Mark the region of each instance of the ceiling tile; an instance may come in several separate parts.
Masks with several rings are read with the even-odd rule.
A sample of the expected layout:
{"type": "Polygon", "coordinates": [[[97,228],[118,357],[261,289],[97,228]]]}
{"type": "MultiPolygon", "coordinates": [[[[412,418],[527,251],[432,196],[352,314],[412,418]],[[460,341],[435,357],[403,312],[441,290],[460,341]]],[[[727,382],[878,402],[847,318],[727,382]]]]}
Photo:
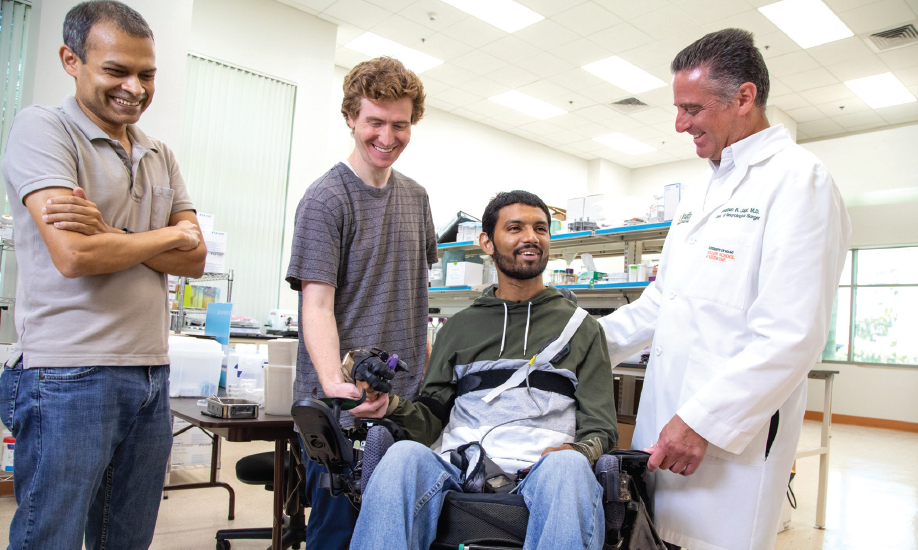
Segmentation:
{"type": "Polygon", "coordinates": [[[663,122],[669,122],[674,123],[674,118],[672,114],[661,108],[653,108],[634,113],[630,115],[633,118],[646,124],[651,125],[663,122]]]}
{"type": "Polygon", "coordinates": [[[359,36],[365,32],[364,30],[352,25],[345,24],[337,25],[336,42],[336,46],[343,46],[359,36]]]}
{"type": "Polygon", "coordinates": [[[807,100],[811,105],[818,105],[822,103],[833,101],[850,99],[856,97],[854,93],[848,88],[842,84],[833,84],[833,85],[806,90],[800,93],[800,96],[807,100]]]}
{"type": "Polygon", "coordinates": [[[607,147],[598,142],[592,139],[583,140],[571,143],[570,146],[584,152],[594,152],[605,148],[607,147]]]}
{"type": "Polygon", "coordinates": [[[798,92],[832,84],[838,83],[838,80],[824,68],[815,69],[791,75],[784,76],[781,80],[792,90],[798,92]]]}
{"type": "Polygon", "coordinates": [[[421,78],[424,88],[425,94],[429,95],[431,94],[435,95],[452,87],[431,77],[426,72],[422,74],[421,78]]]}
{"type": "Polygon", "coordinates": [[[569,130],[578,129],[587,125],[591,122],[584,117],[568,111],[568,113],[552,118],[552,122],[560,128],[569,130]]]}
{"type": "Polygon", "coordinates": [[[831,73],[842,82],[884,73],[889,70],[884,62],[875,55],[870,55],[872,56],[855,59],[825,67],[831,73]]]}
{"type": "Polygon", "coordinates": [[[487,118],[481,121],[483,123],[503,131],[508,132],[513,128],[513,126],[505,122],[491,118],[487,118]]]}
{"type": "Polygon", "coordinates": [[[457,108],[457,106],[440,99],[437,97],[428,97],[425,101],[426,106],[439,109],[447,112],[451,112],[452,110],[457,108]]]}
{"type": "Polygon", "coordinates": [[[897,27],[914,19],[916,15],[903,0],[881,0],[881,1],[842,12],[837,14],[842,21],[856,34],[871,33],[897,27]]]}
{"type": "Polygon", "coordinates": [[[560,98],[566,94],[567,90],[563,87],[549,81],[543,79],[519,88],[520,92],[553,104],[557,103],[559,107],[566,109],[566,102],[562,99],[559,101],[552,101],[553,99],[560,98]]]}
{"type": "Polygon", "coordinates": [[[537,47],[514,36],[505,36],[505,37],[492,42],[481,48],[482,50],[495,56],[500,59],[509,63],[516,63],[522,60],[533,56],[541,52],[541,48],[537,47]]]}
{"type": "Polygon", "coordinates": [[[566,109],[574,111],[591,106],[596,105],[597,102],[586,97],[568,90],[564,95],[552,99],[568,103],[566,109]]]}
{"type": "Polygon", "coordinates": [[[459,107],[464,107],[481,100],[479,95],[468,92],[459,88],[452,88],[441,92],[436,95],[437,98],[459,107]]]}
{"type": "Polygon", "coordinates": [[[321,12],[324,14],[367,30],[391,16],[392,12],[362,0],[339,0],[321,12]]]}
{"type": "Polygon", "coordinates": [[[611,52],[592,41],[584,38],[568,43],[554,49],[552,53],[561,58],[572,63],[578,67],[611,56],[611,52]]]}
{"type": "Polygon", "coordinates": [[[453,87],[458,86],[479,76],[474,73],[451,64],[443,64],[426,71],[422,74],[428,75],[453,87]]]}
{"type": "Polygon", "coordinates": [[[465,108],[456,108],[451,113],[469,120],[477,122],[481,121],[486,118],[485,116],[465,108]]]}
{"type": "Polygon", "coordinates": [[[588,0],[566,0],[562,1],[554,0],[515,0],[519,3],[548,18],[587,1],[588,0]]]}
{"type": "Polygon", "coordinates": [[[544,52],[518,62],[515,65],[541,77],[546,78],[552,77],[574,68],[570,63],[552,54],[544,52]]]}
{"type": "Polygon", "coordinates": [[[873,50],[865,44],[864,40],[859,37],[855,36],[849,38],[832,42],[818,46],[813,47],[806,50],[812,57],[823,65],[831,65],[857,59],[868,57],[875,57],[873,50]]]}
{"type": "Polygon", "coordinates": [[[561,151],[571,155],[578,156],[583,153],[574,148],[567,145],[560,145],[556,148],[561,151]]]}
{"type": "Polygon", "coordinates": [[[882,117],[872,110],[847,114],[833,117],[833,120],[848,130],[861,129],[868,126],[874,126],[885,125],[886,121],[882,117]]]}
{"type": "Polygon", "coordinates": [[[550,19],[546,19],[518,31],[514,33],[514,36],[536,46],[549,51],[554,48],[573,41],[579,38],[581,35],[569,29],[550,19]]]}
{"type": "Polygon", "coordinates": [[[565,72],[553,77],[549,77],[549,80],[557,84],[567,87],[572,90],[579,90],[588,87],[597,85],[605,82],[604,80],[584,70],[578,66],[577,68],[565,72]]]}
{"type": "MultiPolygon", "coordinates": [[[[421,0],[410,4],[397,13],[405,18],[428,28],[435,32],[441,31],[471,16],[438,0],[421,0]],[[431,19],[431,13],[436,15],[431,19]]],[[[376,0],[384,5],[389,0],[376,0]]]]}
{"type": "Polygon", "coordinates": [[[595,42],[613,53],[617,53],[635,48],[652,42],[653,38],[630,23],[624,22],[612,27],[589,35],[589,39],[595,42]]]}
{"type": "MultiPolygon", "coordinates": [[[[592,138],[608,134],[610,131],[607,125],[612,121],[607,122],[602,124],[593,122],[575,130],[579,132],[586,138],[592,139],[592,138]]],[[[603,147],[600,143],[601,148],[603,147]]]]}
{"type": "MultiPolygon", "coordinates": [[[[702,25],[688,13],[676,6],[666,6],[668,7],[633,18],[630,22],[654,38],[660,40],[671,37],[675,34],[696,29],[702,25]]],[[[699,37],[706,33],[701,32],[699,37]]],[[[683,48],[689,44],[684,44],[683,48]]]]}
{"type": "Polygon", "coordinates": [[[794,92],[792,90],[778,78],[770,78],[769,95],[784,95],[789,94],[794,92]]]}
{"type": "Polygon", "coordinates": [[[607,104],[617,100],[627,94],[627,92],[618,87],[608,83],[605,83],[580,90],[579,93],[599,103],[607,104]]]}
{"type": "Polygon", "coordinates": [[[509,91],[511,87],[495,82],[487,77],[477,77],[460,85],[459,88],[471,93],[476,94],[483,98],[491,97],[509,91]]]}
{"type": "Polygon", "coordinates": [[[505,106],[502,114],[492,117],[495,120],[509,124],[514,128],[537,120],[536,118],[513,110],[505,106]]]}
{"type": "Polygon", "coordinates": [[[722,20],[728,17],[753,10],[753,6],[742,0],[732,0],[728,2],[721,0],[683,0],[676,3],[679,8],[690,14],[697,21],[702,24],[707,24],[722,20]]]}
{"type": "Polygon", "coordinates": [[[494,41],[507,36],[507,33],[491,25],[473,17],[468,17],[441,31],[441,33],[476,48],[480,48],[494,41]]]}
{"type": "Polygon", "coordinates": [[[881,0],[823,0],[826,5],[835,13],[837,14],[880,1],[881,0]]]}
{"type": "Polygon", "coordinates": [[[889,124],[897,124],[907,122],[918,121],[918,101],[906,104],[882,108],[875,111],[886,120],[889,124]]]}
{"type": "Polygon", "coordinates": [[[857,113],[869,111],[874,111],[864,101],[856,97],[850,97],[848,98],[822,102],[817,106],[825,115],[834,118],[853,113],[857,113]]]}
{"type": "Polygon", "coordinates": [[[785,112],[794,109],[810,106],[809,102],[801,96],[794,93],[774,97],[773,94],[769,99],[768,104],[773,105],[785,111],[785,112]]]}
{"type": "Polygon", "coordinates": [[[659,141],[663,140],[666,136],[652,126],[642,125],[642,126],[628,131],[627,135],[632,138],[641,141],[648,142],[659,141]]]}
{"type": "MultiPolygon", "coordinates": [[[[756,9],[747,3],[744,3],[749,9],[704,24],[711,32],[728,28],[741,28],[752,32],[755,36],[755,41],[756,45],[761,46],[761,37],[780,31],[772,22],[756,9]]],[[[729,2],[730,6],[735,3],[729,2]]],[[[735,4],[742,4],[738,2],[735,4]]]]}
{"type": "Polygon", "coordinates": [[[771,58],[799,51],[803,51],[793,40],[784,33],[780,31],[756,35],[755,39],[755,43],[762,53],[767,63],[771,58]]]}
{"type": "Polygon", "coordinates": [[[577,110],[576,114],[596,123],[603,123],[623,117],[610,107],[603,105],[595,105],[577,110]]]}
{"type": "Polygon", "coordinates": [[[473,47],[452,38],[442,33],[436,33],[426,38],[421,44],[415,44],[415,49],[432,56],[445,61],[449,61],[473,50],[473,47]]]}
{"type": "Polygon", "coordinates": [[[536,121],[525,124],[518,127],[519,130],[541,135],[549,135],[555,132],[561,131],[561,129],[555,125],[549,120],[536,120],[536,121]]]}
{"type": "Polygon", "coordinates": [[[826,118],[826,115],[821,110],[814,106],[810,106],[786,111],[786,114],[798,122],[798,124],[826,118]]]}
{"type": "Polygon", "coordinates": [[[645,124],[629,116],[622,116],[622,117],[602,123],[613,131],[626,133],[630,131],[645,127],[645,124]]]}
{"type": "Polygon", "coordinates": [[[821,65],[805,51],[799,51],[771,58],[767,62],[769,73],[781,78],[817,68],[821,65]]]}
{"type": "Polygon", "coordinates": [[[554,15],[552,19],[564,26],[584,36],[591,34],[610,27],[621,22],[621,19],[607,10],[592,2],[580,4],[579,5],[561,13],[554,15]]]}
{"type": "Polygon", "coordinates": [[[693,30],[677,33],[665,39],[652,42],[647,44],[621,53],[621,57],[667,82],[671,77],[669,66],[679,52],[702,37],[707,32],[701,27],[697,27],[693,30]]]}
{"type": "Polygon", "coordinates": [[[471,111],[486,117],[491,117],[498,116],[506,112],[506,107],[486,99],[465,106],[464,109],[471,111]]]}
{"type": "Polygon", "coordinates": [[[323,11],[333,4],[336,0],[278,0],[283,3],[313,14],[323,11]]]}
{"type": "Polygon", "coordinates": [[[337,48],[335,54],[335,64],[347,69],[351,69],[358,64],[362,62],[370,59],[370,57],[364,54],[343,47],[341,48],[337,48]]]}
{"type": "Polygon", "coordinates": [[[813,138],[844,132],[844,128],[836,122],[828,118],[821,118],[823,119],[800,123],[798,125],[798,129],[801,129],[813,138]]]}
{"type": "Polygon", "coordinates": [[[918,66],[918,45],[914,44],[906,47],[880,53],[879,56],[889,68],[894,71],[905,68],[909,68],[918,66]]]}
{"type": "Polygon", "coordinates": [[[918,85],[918,67],[907,69],[902,69],[894,71],[894,76],[896,76],[905,86],[909,87],[918,85]]]}
{"type": "Polygon", "coordinates": [[[371,28],[370,31],[378,35],[406,46],[414,48],[420,43],[422,38],[426,38],[428,35],[432,34],[430,30],[423,26],[408,20],[398,15],[393,15],[371,28]]]}
{"type": "Polygon", "coordinates": [[[518,88],[539,80],[539,77],[529,72],[517,67],[511,65],[503,69],[487,74],[486,76],[497,83],[505,85],[513,89],[518,88]]]}
{"type": "Polygon", "coordinates": [[[451,63],[462,68],[473,72],[478,75],[486,74],[507,66],[508,63],[489,54],[482,50],[474,50],[452,60],[451,63]]]}
{"type": "Polygon", "coordinates": [[[670,84],[671,76],[667,74],[665,79],[659,75],[659,70],[651,73],[663,78],[667,82],[667,86],[644,92],[636,95],[639,99],[650,105],[667,109],[675,109],[673,106],[673,93],[670,84]]]}
{"type": "Polygon", "coordinates": [[[397,12],[407,7],[417,0],[366,0],[369,2],[392,12],[397,12]]]}
{"type": "Polygon", "coordinates": [[[670,4],[669,0],[649,0],[633,1],[611,0],[594,0],[595,2],[624,20],[630,20],[665,7],[670,4]]]}

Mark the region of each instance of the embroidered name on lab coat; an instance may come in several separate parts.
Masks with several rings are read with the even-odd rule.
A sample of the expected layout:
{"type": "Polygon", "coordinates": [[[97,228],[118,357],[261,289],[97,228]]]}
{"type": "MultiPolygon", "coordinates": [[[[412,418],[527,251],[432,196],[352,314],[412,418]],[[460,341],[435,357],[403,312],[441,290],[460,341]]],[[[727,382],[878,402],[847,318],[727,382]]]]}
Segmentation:
{"type": "Polygon", "coordinates": [[[692,212],[687,212],[689,213],[684,213],[680,218],[680,219],[677,223],[677,225],[689,222],[691,218],[692,214],[692,212]]]}
{"type": "Polygon", "coordinates": [[[761,217],[757,208],[724,208],[714,219],[725,218],[746,218],[751,219],[754,221],[758,221],[761,217]]]}
{"type": "Polygon", "coordinates": [[[713,247],[709,247],[706,255],[706,259],[724,262],[735,260],[734,251],[730,250],[718,248],[711,246],[713,247]]]}

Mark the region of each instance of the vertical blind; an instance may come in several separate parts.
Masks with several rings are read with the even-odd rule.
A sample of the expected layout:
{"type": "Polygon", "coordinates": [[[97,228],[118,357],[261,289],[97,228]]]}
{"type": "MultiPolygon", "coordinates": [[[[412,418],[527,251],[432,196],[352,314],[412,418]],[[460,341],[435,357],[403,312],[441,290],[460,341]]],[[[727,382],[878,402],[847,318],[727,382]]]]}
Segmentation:
{"type": "MultiPolygon", "coordinates": [[[[0,70],[2,70],[2,97],[0,97],[0,160],[5,150],[7,138],[14,118],[21,105],[23,71],[25,63],[31,7],[30,3],[22,0],[1,0],[0,5],[0,70]]],[[[9,215],[9,209],[3,184],[4,207],[3,212],[9,215]]],[[[2,183],[2,175],[0,175],[0,183],[2,183]]]]}
{"type": "Polygon", "coordinates": [[[215,215],[215,230],[227,232],[226,268],[234,271],[233,296],[233,314],[266,320],[269,308],[276,308],[282,279],[281,265],[287,187],[296,86],[288,82],[194,54],[189,54],[186,103],[183,121],[183,138],[179,162],[189,192],[197,210],[215,215]]]}

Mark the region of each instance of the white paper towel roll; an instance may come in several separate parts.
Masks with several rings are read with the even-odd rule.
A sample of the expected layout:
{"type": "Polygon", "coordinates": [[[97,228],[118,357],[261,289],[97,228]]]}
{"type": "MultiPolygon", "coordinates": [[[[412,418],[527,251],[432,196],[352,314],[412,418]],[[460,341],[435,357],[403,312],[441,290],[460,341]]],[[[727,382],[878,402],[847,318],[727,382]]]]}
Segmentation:
{"type": "Polygon", "coordinates": [[[268,353],[269,363],[277,365],[296,365],[298,343],[298,339],[276,339],[268,342],[268,353]]]}
{"type": "Polygon", "coordinates": [[[265,414],[272,415],[289,415],[293,402],[293,387],[296,368],[291,365],[279,365],[269,364],[264,367],[265,381],[265,414]]]}

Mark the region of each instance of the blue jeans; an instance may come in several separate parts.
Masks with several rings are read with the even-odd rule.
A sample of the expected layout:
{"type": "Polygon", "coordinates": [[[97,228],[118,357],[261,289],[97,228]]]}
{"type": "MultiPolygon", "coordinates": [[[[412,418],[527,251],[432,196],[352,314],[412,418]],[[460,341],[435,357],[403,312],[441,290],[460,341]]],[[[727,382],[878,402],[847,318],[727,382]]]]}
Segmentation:
{"type": "MultiPolygon", "coordinates": [[[[374,472],[366,492],[351,543],[351,550],[388,548],[397,549],[427,550],[435,538],[438,519],[447,491],[459,491],[459,470],[426,447],[416,442],[401,441],[390,448],[374,472]]],[[[538,462],[516,490],[523,496],[530,513],[524,549],[584,549],[597,550],[603,546],[605,525],[601,499],[602,491],[585,457],[576,451],[565,450],[548,453],[538,462]]]]}
{"type": "Polygon", "coordinates": [[[169,365],[140,367],[23,368],[20,361],[15,367],[5,369],[0,377],[0,418],[16,438],[14,489],[18,507],[10,526],[10,550],[43,549],[79,550],[84,542],[87,549],[146,549],[152,541],[172,439],[168,390],[169,365]]]}
{"type": "MultiPolygon", "coordinates": [[[[357,511],[346,496],[333,497],[328,489],[319,486],[319,477],[328,471],[325,467],[309,459],[304,451],[302,460],[306,470],[305,490],[310,502],[310,513],[307,521],[305,547],[310,550],[344,550],[348,548],[357,518],[357,511]]],[[[301,448],[306,448],[304,443],[300,437],[301,448]]]]}

